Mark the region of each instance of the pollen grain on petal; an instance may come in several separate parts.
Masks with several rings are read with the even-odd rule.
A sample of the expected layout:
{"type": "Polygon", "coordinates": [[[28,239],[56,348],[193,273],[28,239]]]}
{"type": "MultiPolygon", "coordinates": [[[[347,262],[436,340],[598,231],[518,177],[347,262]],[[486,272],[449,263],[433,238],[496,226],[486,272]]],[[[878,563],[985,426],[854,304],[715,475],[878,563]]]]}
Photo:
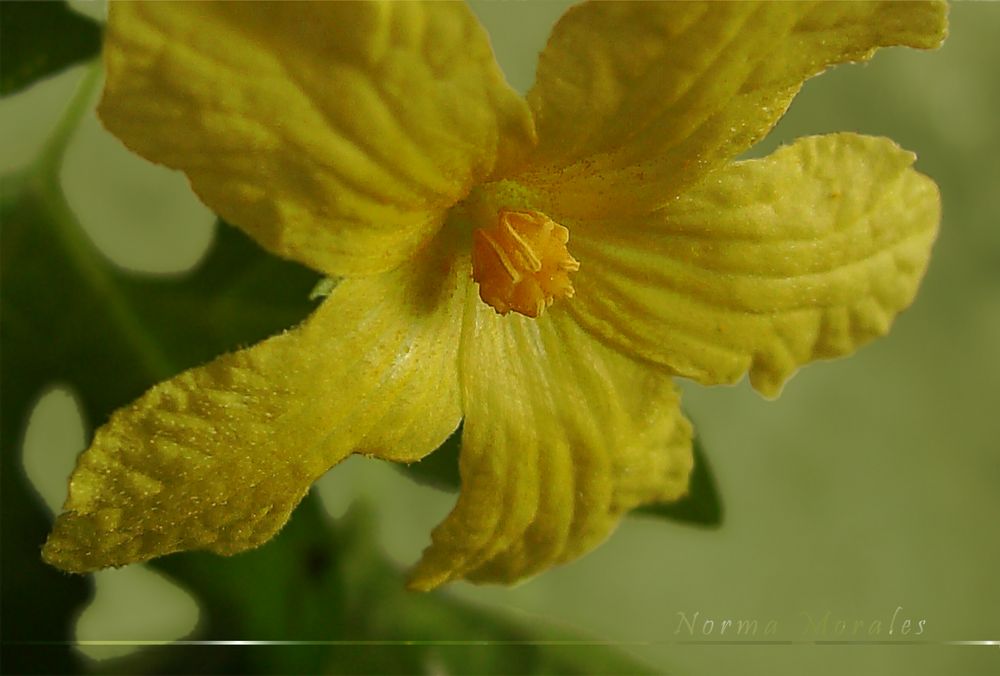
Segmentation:
{"type": "Polygon", "coordinates": [[[569,230],[540,212],[531,210],[514,210],[502,208],[493,227],[486,227],[475,230],[473,237],[472,262],[472,277],[479,286],[480,298],[502,315],[513,311],[535,319],[557,299],[573,297],[574,290],[569,275],[579,269],[579,263],[568,251],[569,230]]]}

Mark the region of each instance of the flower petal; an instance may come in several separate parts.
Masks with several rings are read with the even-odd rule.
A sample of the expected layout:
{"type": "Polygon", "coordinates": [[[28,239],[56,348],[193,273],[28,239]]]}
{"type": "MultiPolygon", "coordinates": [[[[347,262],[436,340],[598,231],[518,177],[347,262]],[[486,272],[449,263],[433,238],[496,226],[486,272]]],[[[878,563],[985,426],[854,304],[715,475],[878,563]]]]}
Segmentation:
{"type": "Polygon", "coordinates": [[[733,163],[665,208],[646,218],[570,223],[573,252],[582,266],[573,279],[577,294],[567,307],[586,328],[628,353],[653,361],[706,384],[734,382],[749,370],[752,385],[767,396],[777,395],[784,381],[801,365],[815,359],[845,355],[888,330],[894,317],[911,303],[927,265],[940,218],[940,199],[935,182],[911,169],[915,156],[886,139],[845,134],[804,138],[764,159],[733,163]]]}
{"type": "Polygon", "coordinates": [[[291,511],[318,477],[352,452],[412,463],[439,446],[457,426],[461,417],[457,368],[457,339],[466,292],[468,270],[437,251],[428,253],[419,261],[378,276],[345,280],[301,327],[158,384],[132,404],[116,412],[96,434],[91,446],[81,457],[71,479],[69,496],[43,552],[47,562],[76,573],[140,561],[175,551],[202,548],[228,555],[264,543],[285,523],[291,511]]]}
{"type": "Polygon", "coordinates": [[[465,416],[460,463],[462,491],[454,510],[433,532],[432,543],[411,576],[411,587],[424,591],[463,576],[477,582],[512,582],[574,558],[596,546],[608,535],[624,512],[642,503],[677,499],[686,492],[692,463],[691,426],[679,411],[679,397],[669,379],[599,344],[556,307],[535,321],[515,313],[502,317],[473,297],[466,314],[461,353],[461,375],[465,416]]]}
{"type": "Polygon", "coordinates": [[[301,2],[122,2],[111,5],[106,44],[107,85],[99,111],[103,122],[133,150],[153,161],[184,171],[201,199],[225,219],[241,227],[269,250],[334,276],[379,273],[404,261],[440,227],[443,211],[463,196],[473,184],[516,162],[533,141],[533,127],[526,103],[506,84],[496,64],[487,37],[468,8],[461,3],[301,2]]]}
{"type": "Polygon", "coordinates": [[[897,45],[934,49],[944,40],[947,7],[941,2],[765,2],[637,2],[590,3],[574,7],[560,20],[540,58],[536,83],[528,96],[539,132],[538,175],[525,180],[560,185],[550,209],[562,215],[588,215],[647,211],[664,204],[712,170],[749,148],[778,121],[803,82],[832,64],[869,59],[877,47],[897,45]]]}

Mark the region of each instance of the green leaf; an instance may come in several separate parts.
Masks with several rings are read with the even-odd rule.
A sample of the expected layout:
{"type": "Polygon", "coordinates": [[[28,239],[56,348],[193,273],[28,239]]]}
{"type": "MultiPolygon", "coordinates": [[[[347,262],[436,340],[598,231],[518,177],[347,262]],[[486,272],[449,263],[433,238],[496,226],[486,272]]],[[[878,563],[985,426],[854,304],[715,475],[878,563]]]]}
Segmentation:
{"type": "MultiPolygon", "coordinates": [[[[649,505],[638,508],[631,514],[662,518],[703,527],[719,527],[723,519],[723,507],[714,477],[700,440],[694,439],[694,469],[691,476],[689,494],[677,502],[649,505]]],[[[441,447],[421,461],[410,465],[398,465],[399,469],[418,482],[448,491],[457,491],[460,485],[459,460],[461,427],[445,441],[441,447]]]]}
{"type": "Polygon", "coordinates": [[[0,5],[0,96],[10,95],[44,78],[75,64],[91,59],[100,52],[102,29],[97,23],[73,11],[62,1],[4,1],[0,5]]]}
{"type": "MultiPolygon", "coordinates": [[[[317,281],[316,273],[266,254],[234,228],[220,223],[214,247],[198,269],[182,277],[152,277],[125,272],[109,263],[82,232],[58,185],[58,167],[74,119],[87,103],[84,90],[38,162],[27,172],[3,178],[0,196],[0,282],[3,286],[0,367],[3,394],[3,582],[13,593],[5,593],[3,608],[4,638],[22,641],[69,641],[72,620],[91,592],[90,578],[65,575],[42,564],[38,553],[50,523],[21,470],[18,451],[26,417],[39,393],[55,381],[74,387],[89,421],[95,426],[160,379],[296,324],[314,307],[308,298],[317,281]]],[[[360,514],[333,525],[309,496],[280,535],[262,548],[231,558],[190,552],[156,560],[151,565],[171,576],[199,600],[204,620],[193,638],[204,640],[292,640],[335,641],[319,645],[246,647],[171,646],[102,664],[102,671],[188,673],[196,670],[217,673],[407,673],[415,671],[534,673],[645,672],[641,666],[600,645],[575,645],[580,639],[549,628],[524,628],[496,614],[453,601],[444,594],[421,595],[405,591],[403,577],[375,548],[370,517],[360,514]]],[[[72,673],[81,669],[67,645],[21,645],[12,652],[5,644],[4,667],[13,672],[72,673]]]]}
{"type": "MultiPolygon", "coordinates": [[[[19,450],[27,417],[40,394],[54,381],[76,387],[89,422],[102,424],[114,409],[136,397],[156,381],[220,353],[257,340],[295,323],[310,310],[306,295],[316,280],[313,273],[264,254],[236,229],[223,225],[203,267],[190,277],[174,280],[129,275],[108,264],[79,230],[57,188],[41,175],[4,176],[0,212],[0,285],[4,289],[0,306],[0,385],[3,391],[2,422],[2,579],[7,590],[32,590],[32,593],[5,593],[2,614],[5,641],[69,641],[76,612],[92,594],[91,578],[66,575],[42,563],[39,552],[52,523],[24,475],[19,450]]],[[[21,645],[4,651],[5,667],[12,673],[73,673],[77,667],[68,645],[38,646],[21,645]]]]}

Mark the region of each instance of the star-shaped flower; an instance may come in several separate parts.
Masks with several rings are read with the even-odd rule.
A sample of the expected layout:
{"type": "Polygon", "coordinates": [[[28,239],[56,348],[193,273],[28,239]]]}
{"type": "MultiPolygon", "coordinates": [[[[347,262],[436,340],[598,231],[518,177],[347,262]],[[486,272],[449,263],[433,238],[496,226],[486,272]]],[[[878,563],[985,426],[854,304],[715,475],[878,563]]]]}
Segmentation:
{"type": "Polygon", "coordinates": [[[143,157],[184,171],[205,203],[268,249],[341,281],[302,326],[157,385],[99,429],[71,478],[69,497],[43,553],[50,563],[79,572],[199,547],[229,555],[268,541],[317,478],[353,452],[409,464],[436,449],[463,422],[460,497],[412,574],[412,586],[426,590],[453,579],[511,582],[578,556],[601,542],[629,508],[684,495],[692,463],[690,426],[681,413],[672,375],[712,384],[749,379],[764,395],[775,395],[799,365],[847,354],[879,334],[914,297],[940,220],[936,184],[910,168],[915,157],[885,139],[843,134],[805,138],[761,160],[733,161],[776,123],[805,79],[835,63],[868,59],[879,46],[937,47],[945,34],[945,7],[937,3],[612,3],[575,6],[556,25],[526,101],[505,84],[482,28],[461,3],[155,3],[113,4],[106,33],[107,84],[99,113],[110,130],[143,157]]]}

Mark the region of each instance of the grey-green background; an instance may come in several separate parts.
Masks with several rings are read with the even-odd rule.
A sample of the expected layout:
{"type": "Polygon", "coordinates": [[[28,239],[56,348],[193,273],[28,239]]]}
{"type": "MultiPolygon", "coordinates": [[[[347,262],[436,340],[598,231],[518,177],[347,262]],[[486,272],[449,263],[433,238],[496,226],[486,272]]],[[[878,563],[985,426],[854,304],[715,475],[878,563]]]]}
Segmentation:
{"type": "MultiPolygon", "coordinates": [[[[802,135],[846,130],[889,136],[918,155],[917,167],[941,185],[945,217],[926,280],[914,306],[900,317],[890,335],[847,360],[807,367],[787,385],[780,399],[768,403],[744,384],[730,388],[684,387],[687,409],[697,423],[726,502],[726,522],[720,530],[704,531],[656,520],[631,518],[594,554],[511,589],[455,584],[446,593],[508,609],[524,621],[553,620],[615,643],[662,670],[685,674],[774,673],[971,674],[1000,672],[1000,648],[938,645],[838,646],[799,645],[695,646],[677,643],[686,638],[718,638],[722,619],[776,620],[782,639],[871,638],[834,635],[836,620],[884,623],[880,639],[888,640],[889,618],[925,620],[924,640],[1000,640],[1000,543],[996,537],[1000,503],[1000,129],[1000,5],[965,2],[951,7],[951,35],[941,51],[884,50],[868,65],[840,67],[808,83],[785,118],[754,155],[802,135]],[[712,635],[691,637],[680,623],[696,616],[716,622],[712,635]],[[810,631],[804,614],[831,622],[826,636],[810,631]]],[[[120,266],[152,273],[177,274],[197,263],[211,240],[213,216],[193,199],[182,178],[129,155],[90,115],[73,141],[62,178],[68,198],[96,243],[120,266]]],[[[454,497],[413,483],[384,464],[355,458],[332,470],[318,486],[334,516],[362,496],[378,505],[381,543],[392,559],[404,566],[416,561],[431,529],[449,510],[454,497]]],[[[194,601],[153,572],[137,566],[98,574],[98,596],[78,621],[78,636],[87,639],[171,639],[191,631],[199,612],[194,601]]],[[[65,496],[65,478],[91,427],[75,413],[71,391],[55,388],[34,411],[25,448],[25,465],[43,496],[55,507],[65,496]]],[[[476,3],[508,79],[523,92],[532,82],[536,56],[566,3],[476,3]]],[[[0,169],[6,171],[31,160],[82,74],[77,68],[0,103],[0,169]]]]}

